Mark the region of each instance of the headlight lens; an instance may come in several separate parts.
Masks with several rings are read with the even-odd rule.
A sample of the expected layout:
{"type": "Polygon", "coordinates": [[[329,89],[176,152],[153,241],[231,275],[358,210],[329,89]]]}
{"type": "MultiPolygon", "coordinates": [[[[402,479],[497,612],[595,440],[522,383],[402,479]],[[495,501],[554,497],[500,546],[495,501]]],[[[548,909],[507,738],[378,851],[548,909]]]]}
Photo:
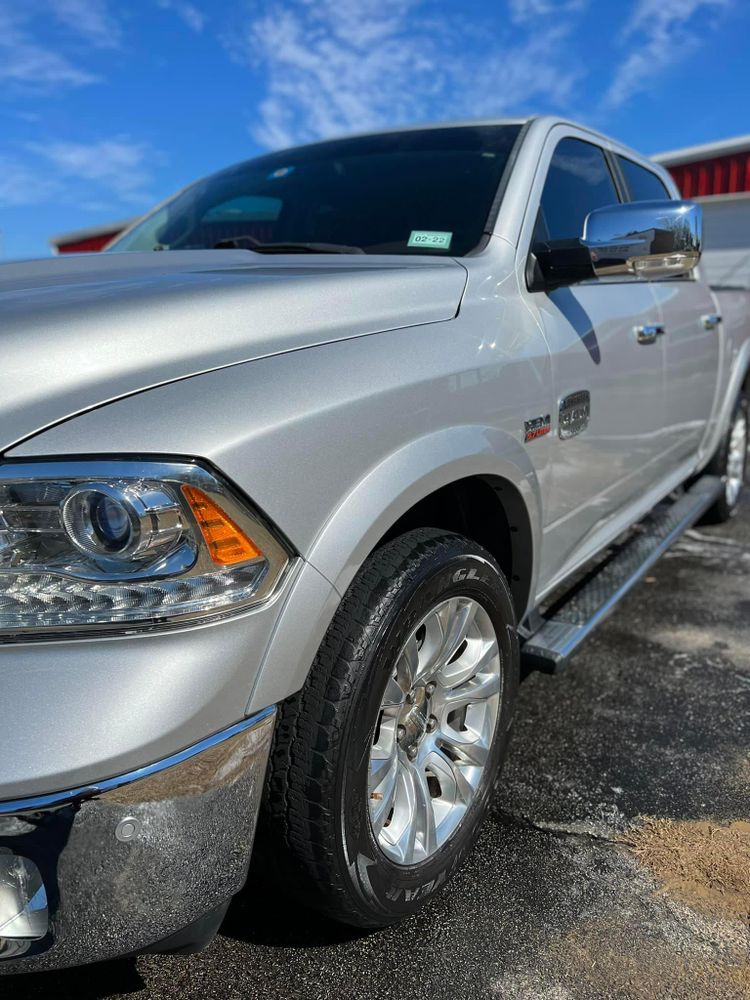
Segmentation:
{"type": "Polygon", "coordinates": [[[289,563],[291,550],[262,517],[221,479],[198,464],[179,462],[84,461],[67,463],[42,462],[0,465],[0,632],[5,638],[58,631],[135,628],[206,619],[246,608],[271,597],[289,563]]]}

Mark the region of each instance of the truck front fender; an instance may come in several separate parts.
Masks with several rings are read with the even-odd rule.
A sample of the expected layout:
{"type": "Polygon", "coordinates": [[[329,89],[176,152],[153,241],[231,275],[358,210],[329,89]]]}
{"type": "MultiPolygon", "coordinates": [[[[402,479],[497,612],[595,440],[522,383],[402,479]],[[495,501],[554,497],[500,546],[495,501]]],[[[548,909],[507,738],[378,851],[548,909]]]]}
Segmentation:
{"type": "MultiPolygon", "coordinates": [[[[522,500],[530,527],[532,554],[539,551],[542,519],[538,478],[523,446],[509,434],[492,427],[467,425],[444,429],[412,440],[377,464],[361,479],[334,510],[314,540],[306,560],[335,590],[321,597],[314,622],[308,600],[303,613],[292,593],[280,616],[259,672],[247,711],[275,702],[303,686],[315,655],[342,597],[370,552],[396,522],[416,504],[444,486],[469,477],[484,477],[501,487],[505,484],[522,500]],[[305,629],[298,628],[300,620],[305,620],[305,629]]],[[[535,590],[536,563],[532,556],[531,593],[535,590]]]]}

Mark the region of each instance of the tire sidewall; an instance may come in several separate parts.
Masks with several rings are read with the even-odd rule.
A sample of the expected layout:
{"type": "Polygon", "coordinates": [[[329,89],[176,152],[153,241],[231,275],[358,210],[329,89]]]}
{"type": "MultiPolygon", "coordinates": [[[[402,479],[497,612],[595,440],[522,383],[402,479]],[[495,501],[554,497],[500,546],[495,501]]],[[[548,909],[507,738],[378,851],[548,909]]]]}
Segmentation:
{"type": "Polygon", "coordinates": [[[518,685],[518,645],[514,630],[514,609],[500,569],[487,553],[472,552],[470,544],[457,539],[454,554],[421,564],[387,610],[368,641],[347,726],[348,738],[342,749],[343,764],[337,788],[337,803],[341,817],[340,846],[352,893],[366,924],[381,925],[414,911],[445,884],[473,846],[494,785],[494,779],[505,753],[518,685]],[[432,607],[454,596],[471,597],[484,607],[495,626],[503,673],[503,690],[493,744],[479,789],[457,830],[432,857],[414,866],[399,866],[390,860],[377,843],[370,822],[367,793],[370,753],[382,698],[397,656],[409,635],[432,607]]]}
{"type": "MultiPolygon", "coordinates": [[[[750,427],[750,401],[747,396],[743,392],[740,397],[732,419],[727,443],[727,447],[725,469],[725,475],[728,471],[728,467],[731,436],[737,419],[740,414],[744,414],[746,430],[746,435],[750,427]]],[[[743,496],[747,475],[748,461],[747,440],[746,436],[746,446],[743,465],[743,485],[735,502],[731,507],[731,512],[732,516],[737,513],[743,496]]]]}
{"type": "MultiPolygon", "coordinates": [[[[744,413],[748,428],[750,425],[750,401],[744,392],[740,394],[732,413],[732,417],[719,454],[719,460],[709,471],[726,479],[728,472],[728,466],[732,432],[739,414],[744,413]]],[[[735,502],[730,504],[726,492],[726,487],[716,504],[713,512],[714,516],[708,520],[726,521],[735,516],[739,510],[744,490],[744,485],[735,502]]],[[[747,474],[748,459],[746,450],[743,474],[743,484],[746,480],[747,474]]]]}

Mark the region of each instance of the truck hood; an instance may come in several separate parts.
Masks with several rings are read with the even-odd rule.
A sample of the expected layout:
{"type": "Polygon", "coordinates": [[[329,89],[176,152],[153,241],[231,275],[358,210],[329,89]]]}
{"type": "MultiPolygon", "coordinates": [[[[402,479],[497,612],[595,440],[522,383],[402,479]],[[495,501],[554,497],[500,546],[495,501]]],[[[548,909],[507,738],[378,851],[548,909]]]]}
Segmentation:
{"type": "Polygon", "coordinates": [[[206,371],[275,354],[393,329],[451,319],[456,315],[467,278],[465,268],[450,258],[337,255],[315,257],[298,255],[268,256],[244,251],[222,250],[83,255],[0,265],[0,451],[75,414],[129,394],[206,371]]]}

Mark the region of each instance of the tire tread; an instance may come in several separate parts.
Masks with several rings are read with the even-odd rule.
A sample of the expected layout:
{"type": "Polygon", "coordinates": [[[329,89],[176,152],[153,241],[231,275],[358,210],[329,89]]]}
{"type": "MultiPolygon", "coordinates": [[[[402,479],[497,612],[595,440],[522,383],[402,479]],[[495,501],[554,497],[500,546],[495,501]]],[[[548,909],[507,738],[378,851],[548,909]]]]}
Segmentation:
{"type": "Polygon", "coordinates": [[[479,545],[454,533],[423,527],[397,537],[372,553],[347,591],[319,649],[303,689],[280,704],[268,772],[261,835],[262,849],[286,891],[335,919],[362,926],[368,926],[352,899],[334,855],[337,819],[324,804],[332,800],[336,776],[333,761],[342,742],[347,713],[340,708],[355,692],[355,680],[367,650],[366,638],[379,628],[389,607],[425,558],[456,552],[456,544],[495,563],[494,558],[479,545]]]}

